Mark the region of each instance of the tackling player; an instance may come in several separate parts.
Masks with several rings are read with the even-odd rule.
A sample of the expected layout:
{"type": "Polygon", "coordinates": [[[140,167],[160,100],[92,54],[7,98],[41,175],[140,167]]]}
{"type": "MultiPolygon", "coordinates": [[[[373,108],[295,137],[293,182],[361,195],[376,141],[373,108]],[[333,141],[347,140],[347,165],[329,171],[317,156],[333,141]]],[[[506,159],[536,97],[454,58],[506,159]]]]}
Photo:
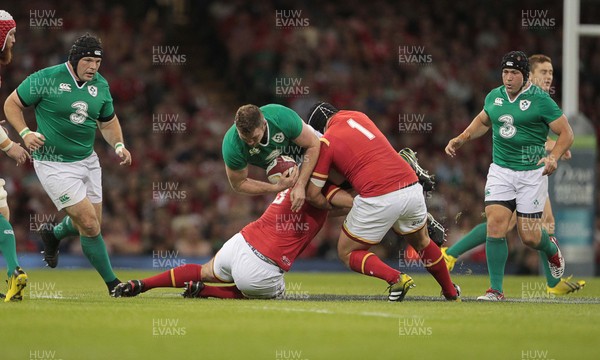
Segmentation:
{"type": "Polygon", "coordinates": [[[343,263],[354,271],[385,280],[389,285],[389,301],[402,301],[414,282],[411,277],[386,265],[374,253],[367,251],[370,247],[379,243],[390,228],[406,238],[408,242],[419,254],[426,268],[442,287],[442,293],[447,300],[459,300],[459,289],[453,284],[439,248],[428,236],[427,223],[427,211],[422,187],[415,172],[407,162],[396,152],[383,134],[363,112],[339,110],[327,103],[317,103],[310,109],[307,121],[316,131],[322,132],[320,156],[307,189],[307,200],[317,207],[324,208],[331,207],[320,191],[329,177],[330,171],[334,169],[347,179],[358,194],[351,203],[343,205],[351,209],[343,225],[338,242],[338,254],[343,263]]]}
{"type": "MultiPolygon", "coordinates": [[[[118,285],[113,293],[115,297],[130,297],[157,287],[185,287],[184,297],[250,298],[257,299],[270,299],[283,295],[285,288],[283,273],[289,271],[294,261],[321,229],[328,215],[328,210],[315,208],[309,203],[304,203],[299,212],[292,212],[291,207],[291,190],[287,189],[279,193],[261,217],[248,225],[226,242],[216,255],[207,263],[202,265],[192,264],[183,265],[146,279],[129,281],[118,285]],[[232,286],[218,286],[203,284],[207,283],[232,283],[232,286]]],[[[324,191],[331,204],[352,203],[352,197],[346,192],[333,185],[328,185],[324,191]]],[[[339,209],[335,212],[347,213],[348,209],[339,209]]]]}
{"type": "MultiPolygon", "coordinates": [[[[22,300],[23,296],[23,290],[27,283],[27,274],[20,268],[17,257],[16,248],[16,243],[13,229],[10,223],[10,210],[7,201],[7,193],[4,187],[6,181],[0,177],[0,252],[4,257],[7,263],[8,287],[8,291],[6,295],[0,294],[0,298],[4,298],[5,302],[13,300],[22,300]]],[[[15,43],[16,23],[10,14],[4,10],[0,10],[0,65],[6,65],[10,63],[12,59],[12,49],[15,43]]],[[[18,144],[9,139],[3,127],[0,127],[0,149],[19,164],[23,164],[29,157],[28,152],[18,144]]]]}
{"type": "Polygon", "coordinates": [[[253,195],[269,193],[277,193],[292,186],[291,194],[292,206],[293,211],[299,210],[305,199],[305,188],[319,154],[319,141],[313,130],[303,122],[296,112],[282,105],[271,104],[260,107],[251,104],[241,106],[236,112],[235,123],[227,132],[223,140],[222,149],[223,158],[225,163],[227,176],[233,189],[238,192],[253,195]],[[297,161],[302,154],[302,166],[290,176],[283,176],[277,184],[273,184],[248,178],[248,164],[254,165],[264,169],[276,158],[281,155],[289,155],[297,161]]]}
{"type": "MultiPolygon", "coordinates": [[[[442,249],[446,263],[451,272],[458,258],[458,257],[475,247],[485,243],[487,235],[485,221],[474,228],[458,242],[448,248],[444,247],[442,249]]],[[[530,69],[530,78],[532,83],[548,93],[550,92],[553,78],[553,68],[551,60],[547,55],[537,54],[529,57],[530,69]]],[[[544,269],[547,282],[547,293],[555,295],[565,295],[579,290],[585,285],[585,281],[581,280],[574,282],[570,281],[571,277],[564,279],[556,279],[552,275],[549,267],[547,261],[542,261],[542,265],[544,269]]],[[[550,200],[550,197],[547,197],[542,216],[542,223],[551,238],[554,237],[555,229],[555,223],[550,200]]],[[[516,212],[513,212],[507,232],[511,231],[516,225],[517,219],[516,212]]],[[[548,137],[546,141],[546,151],[551,152],[556,142],[548,137]]],[[[571,159],[571,154],[568,149],[563,156],[564,159],[571,159]]]]}
{"type": "Polygon", "coordinates": [[[491,91],[486,97],[483,109],[460,135],[450,140],[445,150],[452,157],[464,143],[482,136],[491,128],[493,133],[493,160],[488,173],[485,191],[485,207],[487,222],[486,255],[491,287],[478,300],[499,301],[504,299],[503,286],[504,269],[508,254],[506,235],[512,213],[516,210],[519,236],[524,244],[539,251],[547,260],[551,275],[559,280],[564,272],[564,260],[555,238],[550,238],[547,232],[541,225],[541,219],[547,196],[548,178],[557,168],[557,160],[563,156],[573,142],[573,133],[566,117],[548,94],[529,81],[529,62],[524,52],[512,51],[504,55],[501,64],[503,85],[491,91]],[[550,154],[545,156],[545,143],[549,128],[559,136],[550,154]]]}
{"type": "Polygon", "coordinates": [[[40,182],[58,210],[65,209],[67,216],[54,229],[43,223],[42,239],[44,243],[44,259],[50,267],[55,268],[58,262],[58,248],[60,239],[72,235],[79,235],[83,253],[101,276],[110,290],[120,282],[113,272],[101,231],[102,201],[101,169],[98,157],[93,148],[97,128],[121,160],[120,165],[131,165],[131,155],[124,145],[120,123],[115,113],[108,83],[98,72],[104,53],[100,42],[96,37],[86,34],[77,39],[71,49],[66,63],[43,69],[27,77],[6,100],[4,109],[8,120],[23,138],[27,147],[33,150],[34,167],[40,182]],[[23,108],[34,105],[38,132],[27,129],[23,114],[23,108]]]}

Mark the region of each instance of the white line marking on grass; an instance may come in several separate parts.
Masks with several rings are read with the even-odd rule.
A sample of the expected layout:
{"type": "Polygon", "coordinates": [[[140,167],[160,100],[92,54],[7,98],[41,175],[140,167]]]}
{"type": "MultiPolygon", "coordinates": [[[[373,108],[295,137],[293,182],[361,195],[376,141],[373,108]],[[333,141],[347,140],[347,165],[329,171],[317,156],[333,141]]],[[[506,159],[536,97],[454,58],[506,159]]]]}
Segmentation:
{"type": "Polygon", "coordinates": [[[308,309],[294,308],[284,307],[262,306],[250,306],[245,308],[261,310],[273,311],[296,312],[312,313],[334,315],[356,315],[370,317],[397,318],[401,318],[401,316],[396,314],[376,312],[345,312],[335,311],[324,309],[308,309]]]}

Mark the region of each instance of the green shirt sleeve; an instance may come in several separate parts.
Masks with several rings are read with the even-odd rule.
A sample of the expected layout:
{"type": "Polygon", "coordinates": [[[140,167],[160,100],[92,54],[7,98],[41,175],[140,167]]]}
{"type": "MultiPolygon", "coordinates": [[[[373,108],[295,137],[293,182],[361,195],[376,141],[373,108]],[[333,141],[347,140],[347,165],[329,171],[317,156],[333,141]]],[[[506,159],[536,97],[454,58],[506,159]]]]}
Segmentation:
{"type": "Polygon", "coordinates": [[[562,111],[553,99],[549,96],[545,96],[540,98],[540,114],[543,120],[546,124],[550,124],[552,122],[556,120],[563,115],[562,111]]]}
{"type": "Polygon", "coordinates": [[[43,79],[39,71],[34,73],[29,76],[18,86],[16,90],[19,97],[25,107],[27,107],[38,103],[42,98],[42,94],[45,94],[44,88],[44,84],[43,79]]]}
{"type": "Polygon", "coordinates": [[[100,111],[99,118],[100,119],[106,119],[110,117],[111,118],[107,120],[113,119],[115,111],[114,110],[113,99],[109,88],[107,84],[105,91],[106,92],[105,97],[106,100],[103,105],[100,111]]]}
{"type": "Polygon", "coordinates": [[[247,161],[242,154],[243,149],[239,146],[238,142],[239,136],[238,138],[237,132],[234,124],[227,132],[224,137],[222,145],[222,155],[226,166],[235,171],[244,169],[247,165],[247,161]]]}

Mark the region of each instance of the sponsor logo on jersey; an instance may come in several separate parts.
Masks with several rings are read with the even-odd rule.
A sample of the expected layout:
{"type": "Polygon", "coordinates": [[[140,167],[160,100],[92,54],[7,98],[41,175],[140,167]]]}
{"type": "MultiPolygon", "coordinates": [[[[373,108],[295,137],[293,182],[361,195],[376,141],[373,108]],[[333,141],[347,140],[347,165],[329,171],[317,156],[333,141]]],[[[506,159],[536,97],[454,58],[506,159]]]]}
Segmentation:
{"type": "Polygon", "coordinates": [[[278,143],[282,143],[285,139],[285,137],[283,133],[281,132],[277,133],[271,138],[274,141],[278,143]]]}
{"type": "Polygon", "coordinates": [[[282,262],[288,266],[291,266],[291,262],[288,257],[284,255],[283,257],[282,255],[282,262]]]}
{"type": "Polygon", "coordinates": [[[14,235],[14,231],[10,229],[6,229],[5,231],[4,229],[4,234],[10,234],[14,235]]]}
{"type": "Polygon", "coordinates": [[[516,133],[516,127],[512,124],[514,124],[514,119],[510,114],[501,115],[498,119],[499,122],[504,123],[499,129],[499,135],[504,138],[512,138],[516,133]]]}
{"type": "Polygon", "coordinates": [[[66,83],[60,83],[59,88],[60,91],[67,92],[71,92],[71,85],[66,83]]]}
{"type": "Polygon", "coordinates": [[[527,100],[520,100],[520,109],[523,111],[527,110],[530,106],[531,105],[531,101],[527,100]]]}
{"type": "Polygon", "coordinates": [[[249,150],[249,153],[251,156],[260,153],[260,149],[255,147],[254,147],[249,150]]]}
{"type": "Polygon", "coordinates": [[[503,104],[503,98],[497,97],[494,102],[494,105],[498,106],[502,106],[503,104]]]}
{"type": "Polygon", "coordinates": [[[88,92],[89,92],[91,96],[96,97],[98,92],[97,87],[96,87],[92,85],[88,86],[88,92]]]}

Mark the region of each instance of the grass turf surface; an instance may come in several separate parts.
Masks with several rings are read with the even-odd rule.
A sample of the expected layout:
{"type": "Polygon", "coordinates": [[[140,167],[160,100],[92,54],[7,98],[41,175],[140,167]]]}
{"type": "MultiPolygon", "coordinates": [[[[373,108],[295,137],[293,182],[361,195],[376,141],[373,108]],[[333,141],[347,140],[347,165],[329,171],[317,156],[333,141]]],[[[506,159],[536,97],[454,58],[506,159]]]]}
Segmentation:
{"type": "MultiPolygon", "coordinates": [[[[454,281],[462,286],[464,301],[460,303],[439,302],[439,287],[429,275],[413,276],[417,285],[402,303],[392,303],[382,300],[386,293],[383,281],[352,273],[291,273],[286,275],[289,300],[251,300],[184,299],[179,296],[180,289],[156,289],[134,298],[110,299],[98,275],[90,270],[30,270],[25,301],[18,303],[0,303],[0,359],[188,359],[430,359],[435,357],[443,359],[597,359],[595,345],[600,319],[600,278],[586,279],[587,287],[578,293],[554,299],[542,299],[544,286],[542,277],[506,277],[505,294],[510,301],[502,303],[479,303],[471,301],[488,287],[486,276],[453,276],[454,281]]],[[[117,271],[122,280],[144,277],[155,273],[139,271],[117,271]]]]}

